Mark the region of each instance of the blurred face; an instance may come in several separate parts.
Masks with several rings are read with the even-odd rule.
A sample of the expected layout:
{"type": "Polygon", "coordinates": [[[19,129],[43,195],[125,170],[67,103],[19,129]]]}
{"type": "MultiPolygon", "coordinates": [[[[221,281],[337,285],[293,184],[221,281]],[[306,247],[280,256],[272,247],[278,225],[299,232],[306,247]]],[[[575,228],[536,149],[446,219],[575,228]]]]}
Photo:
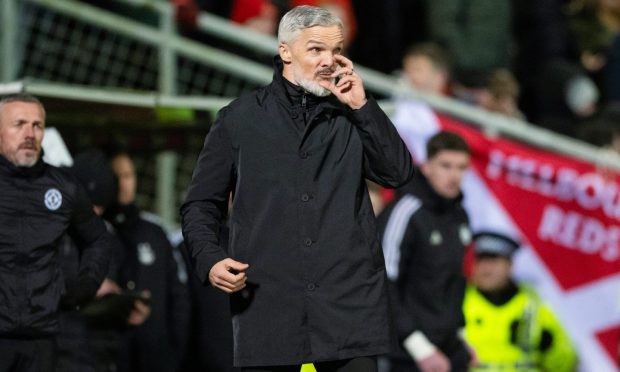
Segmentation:
{"type": "Polygon", "coordinates": [[[135,169],[132,160],[126,155],[117,155],[112,161],[112,168],[118,179],[118,196],[117,200],[120,205],[127,205],[133,203],[135,199],[137,183],[136,178],[135,169]]]}
{"type": "Polygon", "coordinates": [[[0,154],[16,166],[21,167],[32,167],[39,159],[41,152],[41,143],[44,135],[45,123],[45,115],[42,108],[37,103],[23,102],[11,102],[5,104],[0,107],[0,154]]]}
{"type": "Polygon", "coordinates": [[[507,96],[497,97],[490,95],[486,99],[481,102],[481,106],[487,110],[492,112],[496,112],[505,115],[510,116],[514,116],[518,115],[518,107],[516,97],[505,95],[507,96]]]}
{"type": "Polygon", "coordinates": [[[463,177],[469,166],[470,162],[470,155],[465,152],[450,150],[442,150],[422,164],[421,170],[429,182],[434,191],[441,196],[449,199],[456,198],[461,193],[461,185],[463,177]]]}
{"type": "Polygon", "coordinates": [[[474,262],[472,279],[475,286],[476,286],[483,291],[492,292],[500,290],[506,287],[510,281],[512,265],[510,259],[500,256],[477,256],[474,262]]]}
{"type": "Polygon", "coordinates": [[[620,13],[620,0],[599,0],[599,5],[603,10],[608,11],[614,13],[620,13]]]}
{"type": "Polygon", "coordinates": [[[102,216],[105,211],[105,207],[98,205],[93,205],[93,209],[94,213],[98,216],[102,216]]]}
{"type": "Polygon", "coordinates": [[[428,57],[420,55],[416,55],[405,58],[403,66],[405,77],[411,86],[425,92],[440,95],[444,93],[444,89],[447,83],[447,76],[445,72],[436,68],[428,57]]]}
{"type": "Polygon", "coordinates": [[[280,56],[284,62],[283,76],[291,82],[302,87],[307,91],[317,96],[328,96],[330,92],[318,84],[320,80],[333,80],[331,75],[338,67],[333,56],[342,52],[344,38],[342,29],[338,26],[326,27],[317,26],[305,29],[299,33],[295,39],[288,43],[281,43],[279,47],[280,56]]]}
{"type": "Polygon", "coordinates": [[[611,144],[611,148],[615,151],[620,154],[620,133],[613,133],[612,136],[611,144]]]}

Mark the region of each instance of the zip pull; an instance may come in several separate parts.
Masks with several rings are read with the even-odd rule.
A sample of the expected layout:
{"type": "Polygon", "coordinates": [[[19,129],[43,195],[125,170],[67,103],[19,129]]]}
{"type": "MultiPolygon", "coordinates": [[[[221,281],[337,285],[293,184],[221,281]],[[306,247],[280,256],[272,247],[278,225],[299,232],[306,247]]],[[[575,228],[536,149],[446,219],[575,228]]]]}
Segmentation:
{"type": "Polygon", "coordinates": [[[302,108],[305,112],[306,110],[307,99],[307,95],[305,92],[302,96],[302,104],[301,102],[302,108]]]}

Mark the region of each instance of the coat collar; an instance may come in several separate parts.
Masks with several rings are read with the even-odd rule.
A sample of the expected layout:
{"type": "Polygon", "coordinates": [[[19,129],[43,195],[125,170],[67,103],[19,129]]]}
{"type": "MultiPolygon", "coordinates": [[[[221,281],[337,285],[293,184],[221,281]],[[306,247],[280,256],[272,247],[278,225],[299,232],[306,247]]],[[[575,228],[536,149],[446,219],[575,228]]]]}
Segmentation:
{"type": "Polygon", "coordinates": [[[114,227],[121,230],[127,228],[133,228],[138,222],[140,218],[140,211],[137,206],[133,203],[126,205],[121,205],[115,202],[106,208],[106,210],[104,214],[104,218],[110,222],[114,227]]]}
{"type": "Polygon", "coordinates": [[[292,113],[301,109],[303,95],[305,94],[307,99],[313,107],[319,106],[323,110],[343,110],[344,106],[338,100],[335,96],[331,95],[324,97],[318,97],[307,92],[301,87],[287,81],[283,75],[283,71],[284,63],[278,54],[273,59],[273,66],[274,70],[272,83],[269,85],[269,89],[286,108],[292,113]]]}
{"type": "Polygon", "coordinates": [[[398,190],[398,194],[401,195],[411,193],[415,195],[422,200],[423,204],[428,208],[436,211],[442,213],[448,212],[461,204],[463,197],[462,193],[457,197],[449,199],[441,196],[433,189],[428,180],[423,174],[418,168],[412,180],[407,184],[398,190]]]}
{"type": "Polygon", "coordinates": [[[34,178],[40,176],[44,171],[46,167],[46,163],[42,159],[42,155],[39,159],[32,167],[18,167],[13,164],[7,159],[4,156],[0,155],[0,175],[13,177],[28,178],[34,178]]]}

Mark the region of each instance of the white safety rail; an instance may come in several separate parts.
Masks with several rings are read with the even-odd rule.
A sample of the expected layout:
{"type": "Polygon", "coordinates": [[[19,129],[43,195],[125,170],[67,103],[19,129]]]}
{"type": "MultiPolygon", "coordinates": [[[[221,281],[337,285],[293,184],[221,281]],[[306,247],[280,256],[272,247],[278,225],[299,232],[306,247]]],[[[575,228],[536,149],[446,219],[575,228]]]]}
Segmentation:
{"type": "MultiPolygon", "coordinates": [[[[449,98],[426,94],[404,86],[397,78],[368,69],[357,65],[356,69],[362,77],[366,88],[370,90],[386,96],[399,95],[426,102],[436,110],[457,117],[475,125],[482,127],[489,133],[495,135],[503,135],[515,138],[529,144],[580,158],[586,161],[620,170],[620,156],[609,151],[603,150],[578,140],[549,131],[527,122],[484,111],[449,98]]],[[[198,24],[202,30],[212,35],[245,47],[251,47],[266,54],[273,54],[277,46],[276,38],[251,32],[244,28],[213,15],[204,13],[199,16],[198,24]]],[[[382,106],[389,112],[391,108],[388,102],[382,106]]]]}
{"type": "MultiPolygon", "coordinates": [[[[177,29],[174,11],[168,0],[108,0],[107,4],[119,4],[130,9],[129,13],[113,12],[75,0],[0,0],[0,95],[17,92],[27,92],[44,97],[144,108],[175,107],[215,112],[241,94],[271,81],[272,69],[268,64],[241,57],[242,49],[254,56],[268,57],[277,53],[277,42],[275,38],[257,33],[210,14],[201,13],[197,20],[198,30],[211,40],[218,39],[230,46],[226,51],[180,35],[177,29]],[[139,21],[143,13],[151,16],[151,22],[139,21]]],[[[528,144],[578,158],[596,165],[620,171],[620,155],[549,131],[529,123],[480,110],[452,99],[424,94],[404,86],[397,78],[356,65],[368,91],[385,99],[379,103],[387,113],[393,112],[392,96],[405,96],[428,103],[432,108],[480,127],[488,134],[513,138],[528,144]]],[[[148,173],[155,175],[153,193],[148,192],[149,201],[168,228],[177,227],[179,201],[191,175],[196,155],[173,151],[160,151],[153,157],[136,164],[137,169],[151,168],[148,173]]],[[[602,312],[614,312],[609,307],[603,308],[593,301],[586,322],[578,322],[580,328],[586,323],[599,330],[603,316],[590,316],[602,312]]],[[[618,291],[615,277],[613,281],[602,281],[593,286],[594,299],[618,291]]],[[[565,302],[566,308],[584,306],[586,297],[578,294],[565,302]]],[[[546,268],[541,265],[530,265],[533,272],[542,273],[546,268]]],[[[203,137],[190,138],[200,146],[203,137]]]]}
{"type": "MultiPolygon", "coordinates": [[[[155,25],[141,22],[129,16],[124,16],[74,0],[3,0],[0,9],[1,50],[0,67],[2,82],[23,81],[20,89],[38,94],[103,102],[140,105],[148,107],[173,106],[211,110],[216,110],[243,92],[271,81],[272,70],[268,66],[181,36],[176,31],[173,10],[168,2],[153,0],[109,0],[142,12],[151,12],[158,20],[155,25]]],[[[427,95],[405,87],[393,76],[356,66],[370,92],[386,97],[398,94],[426,102],[435,109],[484,128],[487,133],[515,138],[526,143],[573,156],[598,165],[620,170],[620,156],[573,139],[540,128],[532,124],[486,112],[448,98],[427,95]]],[[[253,32],[213,15],[201,13],[198,19],[198,28],[212,38],[218,38],[266,56],[277,53],[277,42],[275,38],[253,32]]],[[[390,100],[382,101],[382,107],[390,112],[390,100]]]]}
{"type": "Polygon", "coordinates": [[[0,84],[0,96],[14,93],[25,92],[38,96],[64,99],[76,101],[91,102],[148,108],[169,107],[185,108],[208,111],[216,111],[231,102],[233,98],[210,96],[184,96],[159,94],[155,92],[134,92],[115,89],[104,89],[88,86],[79,86],[61,83],[25,80],[9,83],[0,84]]]}
{"type": "Polygon", "coordinates": [[[0,10],[3,22],[0,26],[2,37],[1,82],[10,82],[28,77],[39,80],[94,86],[100,88],[119,88],[146,91],[156,91],[169,95],[207,95],[234,96],[268,82],[271,77],[271,68],[179,35],[176,29],[174,15],[169,4],[152,1],[109,1],[126,5],[132,9],[132,14],[123,16],[76,0],[3,0],[0,10]],[[157,19],[156,24],[138,21],[140,17],[157,19]]]}
{"type": "MultiPolygon", "coordinates": [[[[81,32],[90,43],[100,49],[123,50],[127,57],[120,62],[112,57],[107,58],[112,62],[104,63],[97,60],[96,56],[90,58],[97,67],[87,66],[81,69],[86,77],[99,76],[100,85],[95,81],[67,81],[96,87],[137,89],[148,87],[161,93],[167,102],[182,105],[187,102],[189,107],[200,107],[198,95],[234,97],[245,91],[270,81],[272,72],[270,67],[183,37],[179,36],[174,25],[174,12],[168,2],[153,0],[110,0],[144,11],[152,11],[159,16],[158,28],[73,0],[22,0],[78,21],[84,24],[53,24],[48,27],[50,32],[72,32],[79,36],[81,32]],[[111,78],[107,76],[108,70],[115,70],[127,80],[131,80],[131,76],[139,76],[132,85],[114,84],[120,77],[111,78]],[[147,68],[139,68],[134,64],[146,62],[147,68]],[[99,30],[103,30],[113,36],[102,36],[99,30]],[[182,96],[194,96],[186,100],[182,96]],[[89,27],[97,27],[93,32],[89,27]]],[[[398,94],[424,101],[437,110],[457,117],[485,129],[488,133],[511,137],[533,145],[577,157],[586,161],[620,170],[620,156],[565,136],[560,135],[525,122],[480,110],[452,99],[427,95],[402,86],[395,77],[377,72],[360,66],[356,66],[369,92],[388,97],[398,94]]],[[[209,35],[268,56],[277,53],[277,42],[275,38],[250,31],[225,19],[202,12],[198,18],[198,29],[209,35]]],[[[19,7],[18,0],[2,0],[2,46],[4,51],[10,50],[10,44],[20,37],[14,28],[24,17],[8,17],[7,13],[17,11],[19,7]]],[[[4,82],[16,80],[15,72],[17,68],[11,55],[4,52],[2,74],[4,82]]],[[[45,52],[49,51],[51,45],[57,45],[64,53],[73,50],[85,53],[83,39],[71,48],[72,44],[52,43],[47,42],[45,52]]],[[[76,61],[57,57],[58,64],[75,65],[76,61]]],[[[38,25],[38,12],[30,11],[36,15],[29,21],[38,25]]],[[[52,21],[49,15],[43,17],[43,25],[52,21]]],[[[390,112],[390,102],[384,102],[382,106],[390,112]]],[[[43,52],[39,58],[48,56],[43,52]]]]}

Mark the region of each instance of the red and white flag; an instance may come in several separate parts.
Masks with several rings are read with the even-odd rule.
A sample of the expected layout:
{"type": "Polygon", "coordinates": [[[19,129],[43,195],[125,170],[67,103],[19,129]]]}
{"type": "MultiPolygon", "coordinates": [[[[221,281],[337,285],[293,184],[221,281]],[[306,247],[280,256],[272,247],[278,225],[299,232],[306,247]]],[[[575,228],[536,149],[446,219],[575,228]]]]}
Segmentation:
{"type": "Polygon", "coordinates": [[[595,165],[567,156],[540,149],[512,140],[488,137],[481,130],[453,118],[433,112],[427,105],[414,102],[399,102],[392,120],[416,160],[423,161],[426,140],[439,130],[448,130],[461,135],[472,148],[472,166],[464,181],[463,187],[465,207],[469,214],[473,231],[488,229],[506,233],[520,239],[525,244],[515,258],[515,276],[534,285],[545,300],[550,304],[569,333],[579,352],[581,371],[594,372],[618,371],[616,360],[620,333],[620,172],[598,169],[595,165]]]}

